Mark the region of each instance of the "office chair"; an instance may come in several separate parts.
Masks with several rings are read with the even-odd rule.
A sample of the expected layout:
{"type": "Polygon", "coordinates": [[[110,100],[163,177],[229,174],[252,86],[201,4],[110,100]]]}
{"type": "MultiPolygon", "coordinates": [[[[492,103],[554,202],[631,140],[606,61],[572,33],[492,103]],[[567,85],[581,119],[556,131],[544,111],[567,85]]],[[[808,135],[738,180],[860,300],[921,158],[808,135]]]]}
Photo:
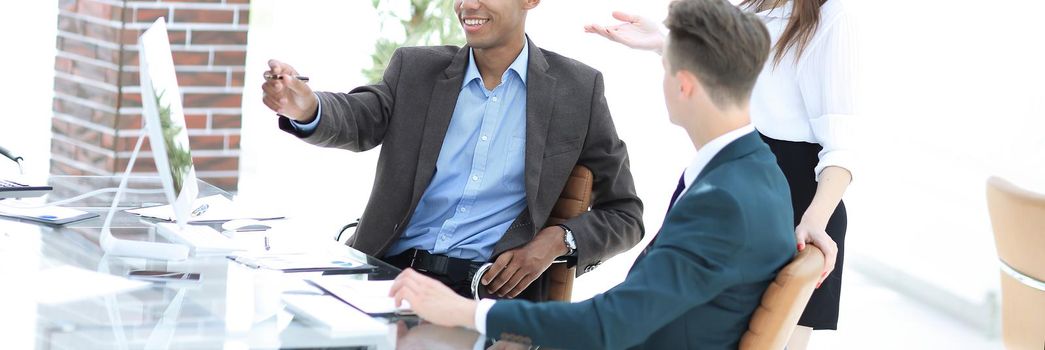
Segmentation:
{"type": "Polygon", "coordinates": [[[1045,349],[1045,254],[1045,194],[1038,194],[1022,189],[1007,181],[997,177],[990,177],[987,182],[987,200],[999,261],[1002,297],[1002,338],[1007,349],[1045,349]]]}
{"type": "Polygon", "coordinates": [[[807,244],[805,249],[797,254],[789,264],[779,271],[778,275],[763,294],[760,304],[752,316],[749,327],[740,340],[739,350],[775,350],[784,349],[814,289],[822,271],[825,261],[824,255],[819,248],[807,244]]]}

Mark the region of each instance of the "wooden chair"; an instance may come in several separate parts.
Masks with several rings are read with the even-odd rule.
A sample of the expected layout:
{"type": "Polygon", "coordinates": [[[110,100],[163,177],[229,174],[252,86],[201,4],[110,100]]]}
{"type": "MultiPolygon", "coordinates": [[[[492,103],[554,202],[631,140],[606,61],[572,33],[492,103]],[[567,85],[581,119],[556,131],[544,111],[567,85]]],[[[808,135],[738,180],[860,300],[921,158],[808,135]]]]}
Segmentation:
{"type": "MultiPolygon", "coordinates": [[[[593,174],[589,169],[581,165],[577,165],[572,171],[566,184],[550,215],[545,227],[557,225],[588,211],[591,205],[591,195],[593,183],[593,174]]],[[[565,260],[554,262],[545,273],[549,279],[549,300],[560,301],[570,301],[576,272],[576,266],[570,267],[565,260]]]]}
{"type": "Polygon", "coordinates": [[[1007,349],[1045,349],[1045,281],[1045,223],[1045,195],[1024,190],[1001,178],[991,177],[987,182],[987,200],[999,261],[1002,298],[1002,338],[1007,349]]]}
{"type": "Polygon", "coordinates": [[[748,329],[742,337],[739,346],[740,350],[775,350],[784,349],[815,287],[824,266],[825,258],[821,250],[813,245],[806,245],[806,248],[802,251],[787,265],[780,272],[764,293],[759,306],[752,316],[748,329]]]}

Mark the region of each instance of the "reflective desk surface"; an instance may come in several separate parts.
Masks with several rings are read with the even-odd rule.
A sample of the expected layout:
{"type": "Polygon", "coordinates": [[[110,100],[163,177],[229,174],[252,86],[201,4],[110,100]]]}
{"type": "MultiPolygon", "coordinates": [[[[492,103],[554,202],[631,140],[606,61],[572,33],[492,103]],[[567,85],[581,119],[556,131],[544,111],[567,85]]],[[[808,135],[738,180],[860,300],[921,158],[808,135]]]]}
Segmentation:
{"type": "MultiPolygon", "coordinates": [[[[2,349],[194,349],[315,348],[474,348],[479,336],[476,332],[434,326],[412,319],[381,319],[389,328],[382,334],[331,334],[328,327],[294,316],[280,298],[285,293],[302,293],[302,274],[252,269],[221,256],[195,257],[180,261],[169,261],[108,256],[99,246],[100,227],[114,194],[110,192],[63,205],[98,213],[99,217],[62,226],[53,226],[0,218],[0,344],[2,349]],[[59,303],[37,303],[36,289],[48,281],[40,281],[41,271],[62,266],[69,266],[124,277],[132,270],[148,270],[198,273],[201,277],[197,283],[158,284],[124,293],[59,303]]],[[[56,189],[45,200],[52,202],[98,189],[118,187],[119,177],[85,177],[53,176],[48,183],[56,189]]],[[[124,194],[118,209],[124,209],[166,203],[157,178],[136,177],[129,180],[129,187],[140,191],[124,194]]],[[[152,222],[122,211],[116,213],[111,230],[118,238],[156,241],[167,241],[156,233],[152,222]]],[[[364,261],[379,268],[370,274],[346,275],[352,278],[379,280],[393,279],[399,270],[379,260],[331,240],[313,243],[316,248],[364,261]]],[[[227,193],[200,180],[200,196],[227,193]]],[[[275,230],[282,225],[293,227],[293,218],[273,225],[275,230]]],[[[0,204],[12,204],[11,199],[0,204]]]]}

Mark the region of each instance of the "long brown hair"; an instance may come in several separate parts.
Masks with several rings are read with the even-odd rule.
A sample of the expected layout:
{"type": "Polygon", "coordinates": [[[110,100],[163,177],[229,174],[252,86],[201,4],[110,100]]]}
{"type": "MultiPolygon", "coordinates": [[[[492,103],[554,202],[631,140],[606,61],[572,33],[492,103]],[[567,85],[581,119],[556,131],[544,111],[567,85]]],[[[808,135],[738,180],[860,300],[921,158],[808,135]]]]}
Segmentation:
{"type": "MultiPolygon", "coordinates": [[[[793,4],[793,10],[789,20],[780,38],[774,47],[774,65],[779,64],[787,50],[794,48],[796,63],[812,38],[820,22],[820,8],[828,0],[790,0],[793,4]]],[[[786,4],[788,0],[742,0],[740,6],[757,11],[769,10],[786,4]]]]}

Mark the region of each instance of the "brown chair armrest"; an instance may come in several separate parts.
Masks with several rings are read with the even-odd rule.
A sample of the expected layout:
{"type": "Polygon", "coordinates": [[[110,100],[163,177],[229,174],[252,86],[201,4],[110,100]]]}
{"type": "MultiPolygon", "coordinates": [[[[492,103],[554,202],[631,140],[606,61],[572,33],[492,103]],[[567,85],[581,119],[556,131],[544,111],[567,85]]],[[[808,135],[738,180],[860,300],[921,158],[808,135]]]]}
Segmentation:
{"type": "MultiPolygon", "coordinates": [[[[557,225],[582,214],[590,209],[593,175],[589,168],[577,164],[572,171],[563,191],[552,210],[551,214],[545,227],[557,225]]],[[[570,301],[576,272],[574,263],[558,262],[553,264],[545,273],[549,284],[549,300],[560,301],[570,301]]]]}

